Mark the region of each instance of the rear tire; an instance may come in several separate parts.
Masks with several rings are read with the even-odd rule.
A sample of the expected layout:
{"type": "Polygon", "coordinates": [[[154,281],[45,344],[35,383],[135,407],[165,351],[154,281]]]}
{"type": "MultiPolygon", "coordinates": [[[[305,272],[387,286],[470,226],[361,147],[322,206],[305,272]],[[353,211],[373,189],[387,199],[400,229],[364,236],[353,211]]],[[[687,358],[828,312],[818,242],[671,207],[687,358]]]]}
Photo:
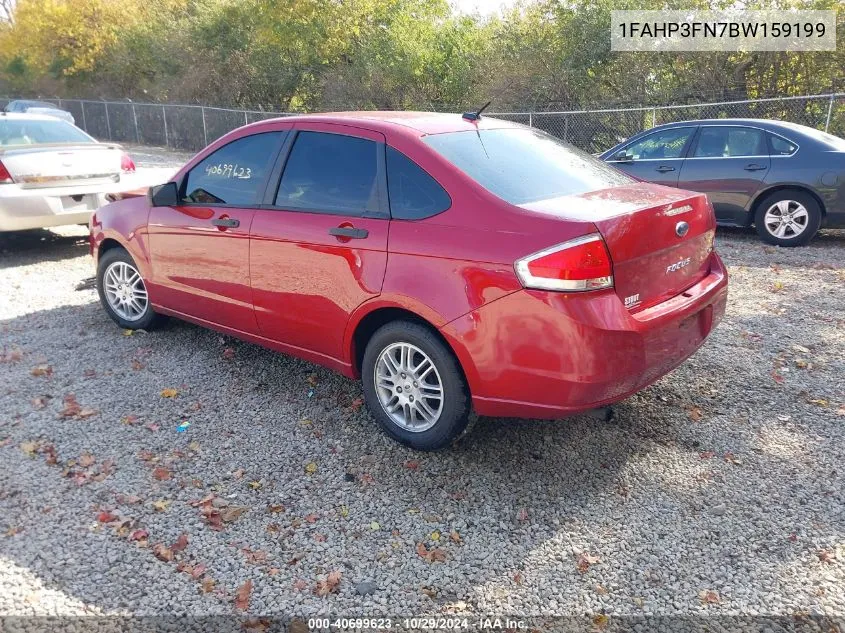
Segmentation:
{"type": "Polygon", "coordinates": [[[97,276],[97,289],[101,304],[110,318],[122,328],[131,330],[146,329],[153,329],[163,321],[164,317],[155,313],[149,300],[144,281],[136,264],[128,252],[122,248],[111,248],[99,258],[97,276]]]}
{"type": "Polygon", "coordinates": [[[755,227],[762,240],[773,245],[788,247],[801,246],[808,244],[820,227],[822,219],[822,212],[820,206],[813,196],[806,192],[794,189],[778,191],[765,197],[758,205],[755,215],[755,227]]]}
{"type": "Polygon", "coordinates": [[[471,409],[469,390],[456,358],[448,347],[428,327],[408,321],[396,321],[384,325],[373,334],[366,347],[362,365],[362,379],[365,398],[369,410],[387,434],[404,445],[423,451],[434,451],[448,446],[463,433],[467,425],[471,409]]]}

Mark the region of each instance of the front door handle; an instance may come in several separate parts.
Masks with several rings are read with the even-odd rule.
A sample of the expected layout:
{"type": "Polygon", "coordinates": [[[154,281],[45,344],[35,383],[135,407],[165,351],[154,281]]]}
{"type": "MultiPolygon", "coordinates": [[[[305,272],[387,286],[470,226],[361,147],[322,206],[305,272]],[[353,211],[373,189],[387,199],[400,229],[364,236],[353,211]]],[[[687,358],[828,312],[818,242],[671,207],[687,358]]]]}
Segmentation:
{"type": "Polygon", "coordinates": [[[355,239],[363,239],[368,237],[368,231],[369,230],[351,227],[336,227],[329,229],[329,234],[340,238],[355,239]]]}
{"type": "Polygon", "coordinates": [[[747,171],[757,171],[766,169],[766,166],[752,163],[745,166],[744,169],[747,171]]]}
{"type": "Polygon", "coordinates": [[[240,223],[238,219],[225,217],[220,218],[211,220],[212,224],[218,227],[227,228],[234,228],[239,227],[240,223]]]}
{"type": "Polygon", "coordinates": [[[674,167],[663,165],[656,167],[656,171],[663,173],[674,171],[675,171],[675,167],[674,167]]]}

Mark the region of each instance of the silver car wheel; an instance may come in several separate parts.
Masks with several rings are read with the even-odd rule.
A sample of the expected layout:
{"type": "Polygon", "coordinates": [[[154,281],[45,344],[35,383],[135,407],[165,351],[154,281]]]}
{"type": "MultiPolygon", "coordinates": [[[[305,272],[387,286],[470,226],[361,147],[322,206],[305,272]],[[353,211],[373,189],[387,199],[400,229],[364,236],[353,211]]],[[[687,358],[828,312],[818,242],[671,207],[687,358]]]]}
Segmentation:
{"type": "Polygon", "coordinates": [[[764,218],[764,224],[768,233],[779,239],[792,239],[803,233],[808,226],[809,216],[807,209],[800,203],[794,200],[782,200],[772,205],[766,212],[764,218]]]}
{"type": "Polygon", "coordinates": [[[379,401],[383,409],[397,426],[411,432],[423,432],[433,427],[439,419],[443,409],[444,397],[442,382],[438,371],[430,357],[417,346],[407,343],[394,343],[385,348],[379,355],[374,368],[374,383],[379,401]]]}
{"type": "Polygon", "coordinates": [[[130,322],[139,320],[144,317],[148,309],[148,295],[143,281],[139,272],[130,264],[120,261],[116,261],[108,266],[103,276],[103,289],[109,306],[120,318],[130,322]]]}

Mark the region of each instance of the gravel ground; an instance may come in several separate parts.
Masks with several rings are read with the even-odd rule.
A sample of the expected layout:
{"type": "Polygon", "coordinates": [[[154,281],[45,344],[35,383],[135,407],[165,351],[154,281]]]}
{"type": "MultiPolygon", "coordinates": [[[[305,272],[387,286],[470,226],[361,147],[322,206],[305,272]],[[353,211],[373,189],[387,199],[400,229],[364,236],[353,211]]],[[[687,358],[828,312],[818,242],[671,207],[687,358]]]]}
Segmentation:
{"type": "Polygon", "coordinates": [[[716,242],[730,270],[732,287],[726,318],[698,354],[654,386],[616,406],[610,423],[583,416],[556,422],[483,419],[458,446],[436,454],[417,454],[386,439],[360,404],[360,384],[299,361],[175,320],[157,332],[126,335],[105,316],[90,285],[80,284],[93,274],[82,227],[0,236],[0,517],[0,614],[401,614],[780,614],[809,613],[845,615],[845,428],[845,232],[825,231],[806,249],[764,247],[750,231],[721,231],[716,242]]]}

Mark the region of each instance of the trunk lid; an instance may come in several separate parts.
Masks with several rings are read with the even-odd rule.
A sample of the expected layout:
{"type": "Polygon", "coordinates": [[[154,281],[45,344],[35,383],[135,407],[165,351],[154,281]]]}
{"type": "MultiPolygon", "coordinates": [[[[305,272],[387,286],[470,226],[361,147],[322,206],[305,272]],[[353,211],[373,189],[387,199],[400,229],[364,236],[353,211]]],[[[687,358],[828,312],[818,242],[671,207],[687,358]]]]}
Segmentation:
{"type": "Polygon", "coordinates": [[[16,147],[3,150],[0,154],[0,160],[9,172],[14,182],[24,188],[67,187],[67,186],[112,183],[120,179],[122,151],[119,147],[94,143],[88,144],[63,144],[16,147]]]}
{"type": "Polygon", "coordinates": [[[576,221],[591,222],[603,236],[612,260],[615,291],[631,312],[647,308],[679,294],[707,275],[715,231],[715,219],[711,205],[704,194],[645,183],[629,185],[530,203],[522,206],[532,211],[576,221]]]}

